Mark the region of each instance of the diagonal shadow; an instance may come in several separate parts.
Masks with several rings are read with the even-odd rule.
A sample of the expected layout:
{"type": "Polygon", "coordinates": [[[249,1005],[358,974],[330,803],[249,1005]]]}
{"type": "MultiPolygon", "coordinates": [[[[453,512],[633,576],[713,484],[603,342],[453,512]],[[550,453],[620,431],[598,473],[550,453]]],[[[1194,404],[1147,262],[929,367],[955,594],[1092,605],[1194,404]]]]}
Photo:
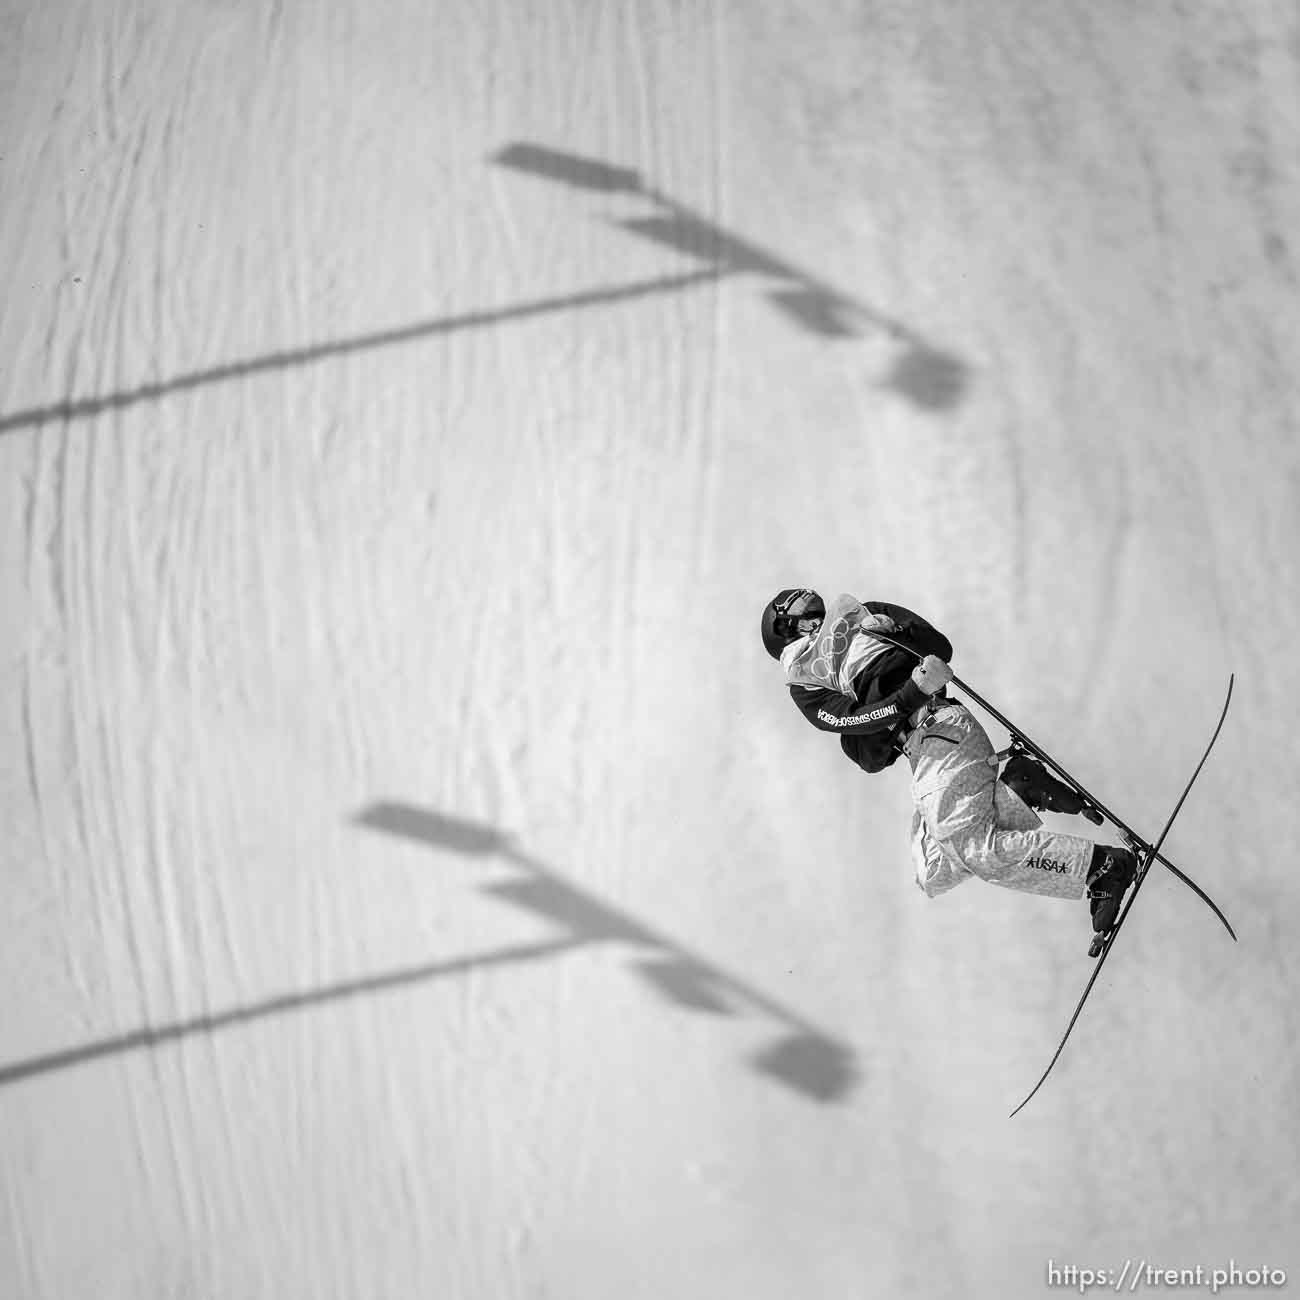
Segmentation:
{"type": "Polygon", "coordinates": [[[500,165],[584,191],[639,196],[658,210],[649,216],[616,220],[618,226],[659,245],[699,259],[728,275],[751,274],[778,282],[765,295],[774,306],[803,329],[828,338],[855,338],[871,332],[881,333],[897,347],[883,384],[922,409],[945,410],[961,400],[968,382],[968,368],[958,357],[932,344],[899,321],[872,308],[753,243],[727,231],[668,196],[644,184],[638,172],[526,142],[517,142],[500,150],[492,160],[500,165]]]}
{"type": "Polygon", "coordinates": [[[588,191],[633,194],[657,209],[647,216],[618,220],[615,224],[662,247],[703,261],[699,269],[473,312],[421,321],[405,326],[292,349],[276,350],[108,393],[59,401],[0,414],[0,435],[93,417],[217,384],[269,372],[304,367],[362,351],[422,341],[460,331],[496,325],[555,312],[635,301],[653,296],[686,291],[729,276],[752,275],[775,282],[765,291],[770,303],[801,328],[826,338],[858,338],[871,331],[884,334],[896,350],[883,384],[922,409],[946,410],[961,400],[968,381],[967,368],[959,358],[931,344],[899,322],[842,293],[782,259],[726,231],[642,182],[639,173],[529,143],[514,143],[502,149],[491,159],[499,165],[588,191]]]}
{"type": "Polygon", "coordinates": [[[218,383],[316,364],[360,351],[415,342],[457,332],[567,310],[626,302],[689,289],[720,277],[716,268],[706,268],[684,273],[651,278],[615,286],[534,300],[503,308],[434,319],[394,329],[363,334],[337,341],[275,352],[185,373],[169,379],[99,396],[69,400],[0,415],[0,435],[53,422],[66,422],[121,410],[218,383]]]}
{"type": "MultiPolygon", "coordinates": [[[[659,996],[682,1009],[731,1017],[747,1010],[776,1025],[781,1033],[769,1046],[751,1059],[753,1069],[805,1096],[821,1102],[839,1101],[851,1091],[858,1077],[854,1050],[795,1012],[668,937],[635,920],[573,885],[544,863],[515,847],[508,835],[478,823],[405,804],[379,802],[357,815],[358,824],[414,841],[467,854],[498,858],[516,868],[516,876],[480,886],[482,891],[509,902],[558,928],[557,951],[613,942],[643,951],[629,960],[630,968],[659,996]]],[[[500,954],[488,953],[482,959],[496,961],[500,954]]]]}
{"type": "Polygon", "coordinates": [[[453,976],[489,965],[502,965],[550,957],[575,946],[571,940],[559,940],[504,949],[485,958],[477,957],[425,964],[355,980],[338,982],[307,991],[286,994],[241,1007],[158,1026],[149,1026],[127,1033],[0,1067],[0,1087],[38,1076],[137,1050],[153,1048],[234,1027],[351,998],[387,992],[442,977],[453,976]]]}
{"type": "Polygon", "coordinates": [[[402,804],[378,803],[356,816],[357,824],[456,852],[503,859],[519,872],[514,877],[482,886],[483,890],[548,921],[559,931],[553,938],[405,968],[268,998],[248,1005],[121,1034],[0,1066],[0,1088],[130,1052],[150,1049],[353,998],[383,994],[437,979],[462,976],[472,971],[549,959],[598,943],[617,943],[644,950],[631,967],[656,993],[676,1006],[703,1013],[729,1016],[746,1007],[777,1024],[781,1034],[750,1062],[759,1073],[819,1103],[839,1101],[849,1093],[859,1077],[852,1049],[752,987],[567,882],[547,866],[512,847],[509,836],[480,824],[402,804]]]}

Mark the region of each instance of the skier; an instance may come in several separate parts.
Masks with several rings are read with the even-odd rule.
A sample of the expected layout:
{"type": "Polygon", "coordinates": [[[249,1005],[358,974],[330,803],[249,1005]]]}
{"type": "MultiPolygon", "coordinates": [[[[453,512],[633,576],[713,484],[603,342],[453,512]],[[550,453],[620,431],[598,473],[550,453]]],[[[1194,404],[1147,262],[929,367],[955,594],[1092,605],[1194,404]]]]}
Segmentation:
{"type": "Polygon", "coordinates": [[[919,616],[901,606],[840,595],[827,607],[815,590],[785,588],[763,609],[762,638],[765,650],[782,664],[791,696],[805,717],[818,729],[838,733],[843,752],[868,773],[882,771],[904,754],[911,768],[913,805],[911,837],[917,884],[928,897],[937,897],[974,876],[1004,887],[1066,899],[1089,898],[1094,932],[1103,936],[1115,926],[1123,896],[1136,875],[1137,858],[1131,850],[1045,829],[1035,809],[1101,818],[1082,798],[1027,754],[1016,754],[998,778],[999,758],[981,724],[961,702],[947,698],[952,648],[949,640],[919,616]],[[872,636],[880,631],[916,651],[921,660],[872,636]]]}

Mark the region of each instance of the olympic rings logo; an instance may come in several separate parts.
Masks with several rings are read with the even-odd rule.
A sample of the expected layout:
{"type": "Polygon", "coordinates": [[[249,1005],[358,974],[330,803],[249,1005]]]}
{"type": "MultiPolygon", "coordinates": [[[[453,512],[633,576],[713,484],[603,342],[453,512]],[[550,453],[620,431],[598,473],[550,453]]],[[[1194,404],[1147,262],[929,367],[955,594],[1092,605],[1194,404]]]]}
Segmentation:
{"type": "Polygon", "coordinates": [[[819,680],[834,684],[839,665],[848,649],[852,630],[846,616],[839,616],[828,630],[824,624],[816,643],[817,653],[810,666],[813,675],[819,680]]]}

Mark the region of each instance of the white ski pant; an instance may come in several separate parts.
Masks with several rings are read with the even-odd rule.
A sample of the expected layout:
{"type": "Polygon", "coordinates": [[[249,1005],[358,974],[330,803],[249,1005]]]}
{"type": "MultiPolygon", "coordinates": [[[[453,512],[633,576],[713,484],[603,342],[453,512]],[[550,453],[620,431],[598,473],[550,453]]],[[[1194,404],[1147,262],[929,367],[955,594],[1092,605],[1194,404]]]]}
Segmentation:
{"type": "Polygon", "coordinates": [[[1094,843],[1086,838],[1046,830],[1037,814],[997,778],[997,768],[989,761],[995,751],[983,728],[963,704],[948,701],[924,719],[908,739],[903,752],[911,765],[913,802],[912,847],[918,886],[933,898],[976,876],[992,884],[1032,893],[1070,899],[1082,899],[1094,843]]]}

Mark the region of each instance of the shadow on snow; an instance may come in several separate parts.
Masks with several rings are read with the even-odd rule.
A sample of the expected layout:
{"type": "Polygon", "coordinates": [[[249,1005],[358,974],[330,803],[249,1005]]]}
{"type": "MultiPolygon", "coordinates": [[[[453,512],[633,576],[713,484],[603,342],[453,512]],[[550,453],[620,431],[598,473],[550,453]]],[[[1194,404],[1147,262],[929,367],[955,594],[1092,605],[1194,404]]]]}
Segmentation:
{"type": "Polygon", "coordinates": [[[855,1086],[858,1076],[853,1049],[735,976],[569,883],[545,864],[514,847],[510,836],[478,823],[399,803],[376,803],[355,817],[357,825],[463,854],[499,859],[515,870],[513,877],[483,885],[481,890],[547,921],[556,931],[554,938],[404,968],[282,995],[228,1010],[134,1031],[0,1067],[0,1087],[137,1050],[148,1049],[351,998],[376,995],[492,967],[550,959],[595,944],[616,944],[631,950],[628,967],[660,997],[676,1007],[703,1014],[729,1016],[748,1011],[777,1026],[774,1040],[749,1060],[753,1070],[809,1099],[824,1103],[842,1100],[855,1086]]]}
{"type": "Polygon", "coordinates": [[[752,275],[770,282],[765,294],[769,302],[798,326],[817,335],[833,339],[860,338],[871,333],[883,334],[893,346],[884,385],[923,410],[946,410],[959,403],[967,383],[967,368],[959,359],[929,343],[901,323],[844,294],[764,249],[724,230],[668,196],[644,184],[638,172],[522,141],[503,148],[493,159],[499,165],[588,192],[631,195],[644,200],[654,210],[648,216],[616,220],[618,226],[662,246],[697,259],[713,270],[715,276],[752,275]]]}
{"type": "Polygon", "coordinates": [[[646,202],[651,210],[647,215],[614,221],[621,229],[702,263],[692,270],[418,322],[323,343],[273,351],[99,395],[74,398],[0,415],[0,435],[23,429],[96,417],[216,384],[319,363],[366,350],[417,342],[461,331],[575,309],[623,303],[688,290],[744,274],[767,281],[766,296],[773,306],[800,328],[827,339],[849,339],[882,334],[890,347],[883,385],[921,409],[943,411],[959,403],[968,383],[966,366],[958,358],[930,344],[908,328],[831,287],[759,247],[725,231],[664,194],[644,184],[638,173],[533,144],[514,142],[492,157],[497,165],[590,192],[630,194],[646,202]]]}

